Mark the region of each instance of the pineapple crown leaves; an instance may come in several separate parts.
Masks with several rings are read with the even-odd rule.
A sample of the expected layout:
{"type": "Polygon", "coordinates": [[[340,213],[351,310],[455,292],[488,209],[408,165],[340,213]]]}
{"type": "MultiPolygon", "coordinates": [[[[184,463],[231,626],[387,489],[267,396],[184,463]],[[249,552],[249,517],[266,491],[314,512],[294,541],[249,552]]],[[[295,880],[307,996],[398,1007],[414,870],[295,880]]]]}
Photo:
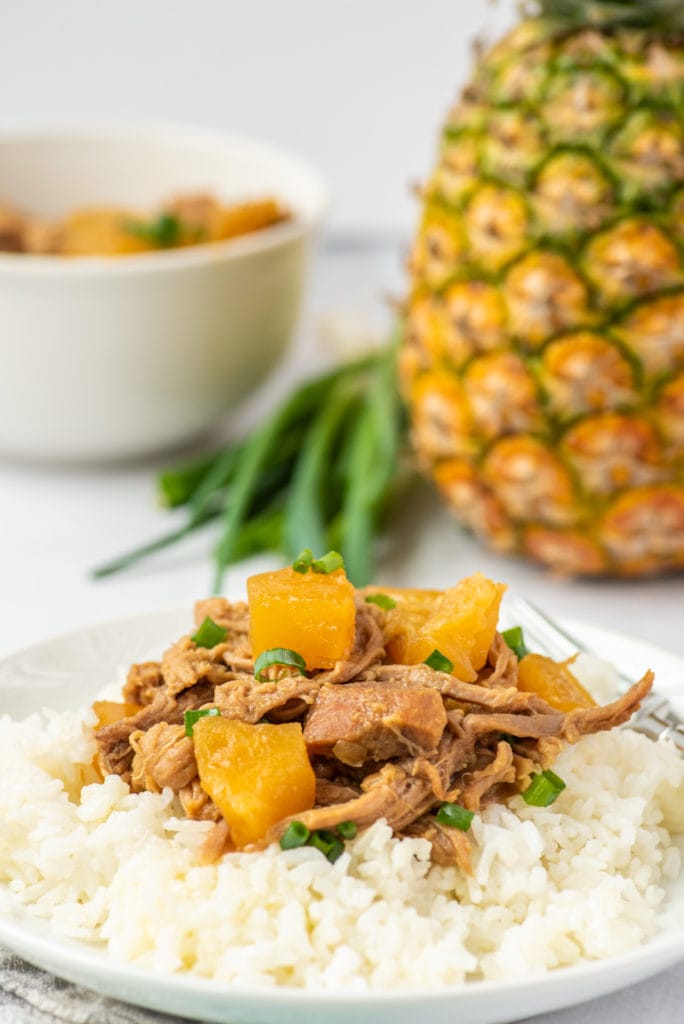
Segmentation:
{"type": "Polygon", "coordinates": [[[663,35],[670,33],[684,34],[684,3],[680,0],[532,0],[527,5],[529,12],[561,26],[571,29],[590,28],[607,30],[621,28],[639,29],[663,35]]]}

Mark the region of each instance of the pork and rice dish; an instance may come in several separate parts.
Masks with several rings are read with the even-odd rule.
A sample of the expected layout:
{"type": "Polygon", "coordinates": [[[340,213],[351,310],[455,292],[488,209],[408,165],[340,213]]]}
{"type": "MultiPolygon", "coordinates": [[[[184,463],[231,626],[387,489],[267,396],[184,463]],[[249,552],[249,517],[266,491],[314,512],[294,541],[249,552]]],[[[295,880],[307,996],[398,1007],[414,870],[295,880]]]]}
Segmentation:
{"type": "Polygon", "coordinates": [[[256,680],[247,604],[214,598],[196,603],[196,627],[208,619],[226,633],[226,639],[207,649],[185,635],[165,652],[161,661],[132,665],[122,693],[125,704],[141,706],[141,711],[100,729],[96,735],[103,774],[118,773],[135,792],[173,790],[188,817],[217,823],[207,850],[219,854],[232,847],[230,828],[199,778],[194,739],[183,725],[186,712],[218,709],[221,717],[249,724],[299,722],[315,778],[315,806],[277,820],[257,842],[258,847],[280,839],[293,819],[301,822],[310,832],[331,830],[350,821],[359,831],[384,818],[397,835],[425,836],[431,843],[433,860],[470,870],[468,837],[463,830],[439,823],[434,812],[448,802],[476,812],[489,801],[503,802],[529,787],[532,776],[551,768],[563,746],[585,735],[608,730],[627,721],[651,689],[653,677],[650,671],[621,698],[605,706],[578,707],[563,713],[536,694],[518,689],[518,657],[495,630],[485,660],[471,683],[427,665],[387,664],[386,648],[393,642],[391,615],[361,593],[356,593],[353,646],[332,668],[300,673],[281,665],[263,681],[256,680]]]}
{"type": "Polygon", "coordinates": [[[684,768],[675,748],[616,727],[627,721],[653,686],[650,672],[619,698],[596,703],[604,670],[586,658],[563,665],[526,650],[519,630],[497,631],[502,587],[476,574],[447,592],[352,588],[336,561],[304,555],[303,563],[249,580],[248,603],[212,598],[196,603],[195,626],[155,660],[131,665],[119,694],[100,695],[91,709],[17,722],[0,718],[1,815],[0,875],[13,899],[69,936],[106,945],[112,955],[153,969],[188,971],[234,983],[332,988],[432,987],[482,978],[515,977],[628,950],[655,933],[667,881],[680,873],[680,852],[672,834],[683,829],[684,768]]]}

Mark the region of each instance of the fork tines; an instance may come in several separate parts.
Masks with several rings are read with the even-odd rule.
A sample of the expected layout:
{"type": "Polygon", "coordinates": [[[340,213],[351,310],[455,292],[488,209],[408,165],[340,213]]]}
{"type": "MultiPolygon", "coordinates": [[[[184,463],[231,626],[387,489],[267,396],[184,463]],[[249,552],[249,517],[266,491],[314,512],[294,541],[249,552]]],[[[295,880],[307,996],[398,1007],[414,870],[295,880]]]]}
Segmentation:
{"type": "MultiPolygon", "coordinates": [[[[508,609],[522,628],[530,647],[557,660],[564,660],[579,652],[601,657],[579,641],[538,608],[523,598],[514,598],[508,604],[508,609]]],[[[667,699],[657,692],[651,694],[626,726],[648,736],[652,739],[660,741],[671,739],[680,751],[684,754],[684,723],[674,710],[667,699]]],[[[625,691],[634,682],[618,670],[621,692],[625,691]]]]}

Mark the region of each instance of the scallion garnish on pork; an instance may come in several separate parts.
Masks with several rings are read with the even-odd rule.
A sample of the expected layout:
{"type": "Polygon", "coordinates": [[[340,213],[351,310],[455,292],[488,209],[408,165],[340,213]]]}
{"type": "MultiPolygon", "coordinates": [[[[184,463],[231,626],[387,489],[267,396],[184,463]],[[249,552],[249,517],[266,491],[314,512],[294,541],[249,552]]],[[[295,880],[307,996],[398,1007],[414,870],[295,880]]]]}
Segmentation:
{"type": "Polygon", "coordinates": [[[457,828],[465,832],[469,830],[475,812],[467,809],[455,803],[444,802],[438,810],[436,817],[436,821],[440,824],[453,828],[457,828]]]}
{"type": "Polygon", "coordinates": [[[552,804],[566,787],[565,783],[559,776],[549,769],[545,769],[542,773],[532,775],[530,786],[522,792],[523,799],[529,806],[546,807],[552,804]]]}
{"type": "Polygon", "coordinates": [[[528,654],[529,652],[525,644],[523,631],[521,626],[514,626],[502,632],[502,637],[507,644],[514,652],[520,660],[528,654]]]}
{"type": "Polygon", "coordinates": [[[227,637],[227,630],[215,622],[207,615],[192,638],[193,642],[198,646],[210,649],[225,641],[227,637]]]}
{"type": "Polygon", "coordinates": [[[299,821],[292,821],[287,827],[280,839],[280,847],[284,850],[298,848],[308,843],[310,836],[310,830],[299,821]]]}
{"type": "Polygon", "coordinates": [[[294,668],[302,675],[306,675],[306,664],[301,655],[291,649],[278,647],[263,651],[256,659],[254,663],[254,676],[257,681],[262,682],[267,678],[268,669],[274,666],[281,668],[294,668]]]}
{"type": "Polygon", "coordinates": [[[366,603],[374,604],[384,610],[390,610],[396,607],[396,601],[388,595],[380,593],[366,595],[365,599],[366,603]]]}
{"type": "Polygon", "coordinates": [[[438,650],[438,649],[434,649],[430,655],[424,660],[424,664],[434,669],[435,671],[444,672],[448,674],[452,673],[454,669],[454,664],[444,655],[438,650]]]}
{"type": "Polygon", "coordinates": [[[184,711],[184,721],[185,735],[189,737],[193,736],[193,728],[197,721],[201,718],[209,716],[214,717],[220,716],[220,712],[217,707],[212,708],[184,711]]]}

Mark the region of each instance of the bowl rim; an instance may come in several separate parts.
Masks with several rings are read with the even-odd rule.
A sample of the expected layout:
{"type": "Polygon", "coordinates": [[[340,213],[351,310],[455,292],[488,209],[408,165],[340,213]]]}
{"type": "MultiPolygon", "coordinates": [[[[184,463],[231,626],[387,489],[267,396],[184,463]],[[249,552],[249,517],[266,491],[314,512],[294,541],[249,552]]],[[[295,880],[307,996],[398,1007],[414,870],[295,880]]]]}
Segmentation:
{"type": "Polygon", "coordinates": [[[187,141],[191,144],[205,144],[238,148],[259,158],[285,164],[302,175],[312,198],[309,212],[294,210],[293,218],[263,230],[224,240],[165,250],[112,256],[86,256],[34,255],[0,252],[0,275],[72,277],[85,274],[116,275],[169,272],[221,262],[232,262],[281,247],[294,240],[315,234],[320,227],[330,206],[330,189],[319,169],[311,162],[277,143],[204,125],[143,119],[81,119],[23,120],[20,124],[4,120],[0,125],[0,153],[5,143],[78,139],[134,141],[138,139],[165,141],[187,141]]]}

